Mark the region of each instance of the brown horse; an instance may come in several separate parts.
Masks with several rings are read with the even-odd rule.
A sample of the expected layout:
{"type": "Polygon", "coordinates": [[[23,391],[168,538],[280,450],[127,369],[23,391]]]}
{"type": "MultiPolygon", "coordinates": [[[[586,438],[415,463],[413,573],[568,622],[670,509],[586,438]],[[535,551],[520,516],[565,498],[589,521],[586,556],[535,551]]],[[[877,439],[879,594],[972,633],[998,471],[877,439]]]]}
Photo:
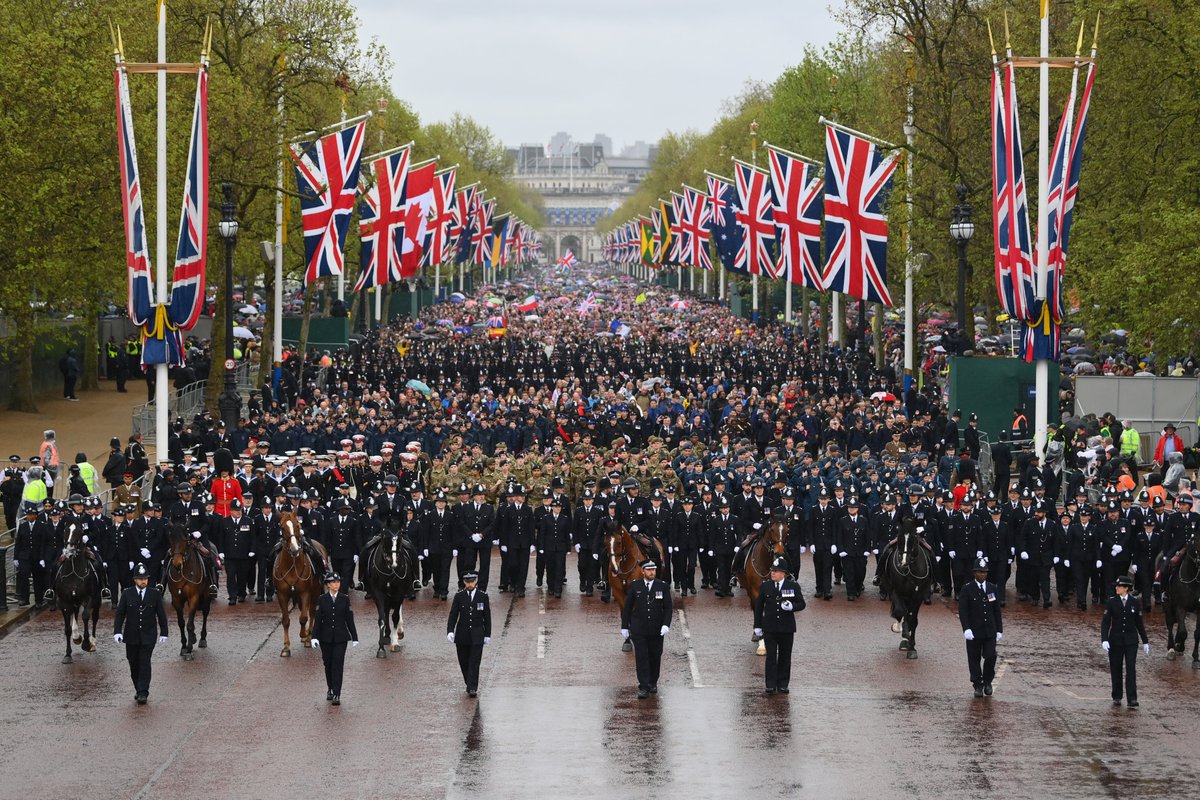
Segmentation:
{"type": "MultiPolygon", "coordinates": [[[[642,547],[625,527],[611,517],[606,517],[602,520],[605,564],[605,574],[612,597],[616,602],[618,610],[623,609],[627,588],[636,581],[642,579],[641,565],[645,557],[642,547]]],[[[664,557],[661,546],[655,539],[654,544],[657,551],[653,554],[661,564],[664,557]]],[[[632,644],[626,638],[622,645],[622,650],[628,652],[632,650],[632,644]]]]}
{"type": "Polygon", "coordinates": [[[294,512],[289,511],[280,514],[281,546],[274,563],[272,577],[281,613],[281,620],[284,633],[284,644],[280,656],[288,658],[291,654],[290,629],[290,609],[294,606],[299,609],[300,637],[303,646],[310,648],[316,601],[323,591],[323,577],[320,571],[324,568],[327,556],[323,547],[318,542],[307,542],[300,523],[294,512]],[[306,551],[306,544],[315,550],[322,563],[315,564],[306,551]]]}
{"type": "Polygon", "coordinates": [[[169,555],[166,567],[165,583],[169,589],[181,636],[181,647],[180,656],[187,661],[193,660],[193,649],[197,644],[201,648],[207,648],[207,620],[211,607],[211,598],[208,591],[208,581],[204,560],[199,550],[199,541],[188,535],[187,526],[171,523],[168,528],[169,555]],[[195,626],[195,617],[198,611],[202,614],[202,624],[198,643],[195,626]],[[185,611],[188,618],[185,626],[185,611]]]}
{"type": "MultiPolygon", "coordinates": [[[[786,544],[788,532],[787,522],[780,516],[776,516],[768,524],[764,533],[749,546],[749,550],[738,569],[736,577],[740,585],[746,589],[751,609],[756,606],[762,585],[769,577],[772,562],[777,557],[786,557],[786,544]]],[[[761,656],[766,654],[765,645],[760,644],[757,651],[761,656]]],[[[760,642],[761,637],[752,634],[751,642],[760,642]]]]}

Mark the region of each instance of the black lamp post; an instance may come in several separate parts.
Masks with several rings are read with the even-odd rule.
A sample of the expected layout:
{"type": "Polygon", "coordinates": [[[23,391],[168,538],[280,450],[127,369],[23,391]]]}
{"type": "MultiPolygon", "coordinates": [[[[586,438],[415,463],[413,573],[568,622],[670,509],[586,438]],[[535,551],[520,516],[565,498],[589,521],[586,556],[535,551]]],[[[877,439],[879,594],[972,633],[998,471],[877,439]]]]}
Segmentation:
{"type": "Polygon", "coordinates": [[[965,288],[967,271],[966,248],[974,232],[974,225],[972,221],[972,206],[966,200],[967,188],[960,184],[956,189],[959,202],[953,207],[950,228],[950,233],[958,248],[957,319],[960,335],[965,335],[966,331],[967,312],[965,294],[965,288]]]}
{"type": "Polygon", "coordinates": [[[225,380],[224,389],[218,401],[221,418],[225,423],[227,432],[232,434],[238,424],[241,406],[241,399],[237,389],[233,342],[233,254],[238,232],[238,224],[232,186],[229,182],[223,182],[222,187],[224,198],[221,208],[222,215],[218,226],[220,234],[225,242],[225,288],[224,297],[225,355],[225,380]]]}

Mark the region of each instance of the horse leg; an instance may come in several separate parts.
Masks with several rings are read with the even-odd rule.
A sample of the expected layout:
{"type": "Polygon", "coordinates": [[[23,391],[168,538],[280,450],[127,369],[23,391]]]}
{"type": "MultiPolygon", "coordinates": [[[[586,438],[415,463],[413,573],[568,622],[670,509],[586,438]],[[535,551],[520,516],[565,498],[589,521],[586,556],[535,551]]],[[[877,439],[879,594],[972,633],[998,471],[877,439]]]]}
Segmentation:
{"type": "Polygon", "coordinates": [[[311,608],[312,600],[308,593],[303,593],[301,597],[299,608],[300,637],[303,646],[307,647],[311,647],[311,643],[312,633],[310,624],[311,616],[311,608]]]}
{"type": "Polygon", "coordinates": [[[1193,633],[1193,641],[1194,643],[1192,655],[1192,669],[1200,669],[1200,610],[1196,611],[1196,626],[1193,633]]]}
{"type": "Polygon", "coordinates": [[[89,652],[96,652],[97,648],[97,632],[100,606],[99,595],[99,586],[97,590],[96,598],[93,602],[91,609],[91,616],[90,635],[87,640],[89,652]]]}
{"type": "Polygon", "coordinates": [[[902,633],[902,619],[904,615],[904,610],[900,600],[894,591],[890,598],[891,602],[890,614],[894,620],[891,629],[893,633],[902,633]]]}
{"type": "Polygon", "coordinates": [[[401,597],[401,604],[396,609],[395,614],[396,620],[395,618],[396,637],[397,641],[404,639],[404,622],[402,610],[403,597],[401,597]]]}
{"type": "Polygon", "coordinates": [[[392,612],[391,618],[392,636],[392,652],[399,652],[399,640],[403,638],[401,609],[398,605],[392,612]]]}
{"type": "Polygon", "coordinates": [[[207,648],[207,623],[210,607],[210,599],[206,591],[201,595],[200,606],[200,610],[202,618],[202,624],[200,638],[198,644],[200,648],[207,648]]]}
{"type": "Polygon", "coordinates": [[[388,620],[386,604],[386,600],[384,596],[384,592],[379,592],[374,598],[377,609],[378,645],[377,646],[376,658],[386,658],[386,647],[389,637],[388,620]]]}
{"type": "Polygon", "coordinates": [[[195,619],[197,612],[198,601],[194,601],[190,606],[189,611],[187,631],[188,629],[188,648],[189,656],[193,653],[194,647],[197,640],[195,625],[195,619]]]}
{"type": "Polygon", "coordinates": [[[291,653],[290,632],[290,616],[289,612],[290,598],[286,591],[279,590],[277,596],[281,612],[281,621],[284,637],[284,644],[280,654],[281,657],[290,657],[291,653]]]}
{"type": "Polygon", "coordinates": [[[74,624],[74,618],[68,609],[64,608],[62,612],[64,624],[64,634],[66,641],[66,651],[61,663],[67,664],[72,663],[72,643],[74,624]]]}
{"type": "Polygon", "coordinates": [[[181,642],[180,657],[187,658],[187,644],[186,627],[184,615],[183,601],[181,596],[173,594],[172,603],[176,612],[178,629],[180,634],[181,642]]]}
{"type": "Polygon", "coordinates": [[[905,620],[905,626],[907,629],[907,636],[909,644],[907,658],[914,659],[918,657],[915,641],[915,633],[918,623],[918,617],[920,604],[918,600],[912,611],[907,614],[905,620]]]}
{"type": "Polygon", "coordinates": [[[72,642],[77,645],[82,644],[82,634],[80,630],[79,618],[81,611],[81,607],[76,606],[73,610],[71,618],[72,620],[72,642]]]}

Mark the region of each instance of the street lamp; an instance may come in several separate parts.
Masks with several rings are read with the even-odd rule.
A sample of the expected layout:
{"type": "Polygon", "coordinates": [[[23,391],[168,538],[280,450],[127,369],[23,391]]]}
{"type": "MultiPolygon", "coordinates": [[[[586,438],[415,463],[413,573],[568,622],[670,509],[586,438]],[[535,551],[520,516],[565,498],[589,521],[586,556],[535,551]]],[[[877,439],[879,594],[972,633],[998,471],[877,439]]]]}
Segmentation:
{"type": "Polygon", "coordinates": [[[233,254],[238,232],[238,225],[232,185],[227,181],[222,183],[222,189],[224,200],[221,206],[221,219],[218,225],[219,232],[225,243],[225,305],[224,309],[225,337],[225,380],[224,389],[218,401],[221,418],[225,423],[227,432],[231,434],[236,429],[240,415],[241,399],[237,390],[235,369],[236,365],[233,355],[233,254]]]}
{"type": "Polygon", "coordinates": [[[972,206],[966,201],[967,187],[961,184],[956,187],[959,202],[952,210],[950,233],[958,248],[957,316],[960,335],[965,335],[967,315],[965,292],[967,269],[966,251],[967,245],[974,233],[974,225],[972,221],[972,206]]]}

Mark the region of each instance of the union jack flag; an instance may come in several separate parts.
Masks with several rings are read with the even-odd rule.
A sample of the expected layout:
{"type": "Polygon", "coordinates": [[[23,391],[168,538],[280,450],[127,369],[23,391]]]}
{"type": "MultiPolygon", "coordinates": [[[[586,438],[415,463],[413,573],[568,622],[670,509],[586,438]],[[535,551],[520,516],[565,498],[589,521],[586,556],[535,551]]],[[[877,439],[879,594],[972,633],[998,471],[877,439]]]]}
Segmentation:
{"type": "Polygon", "coordinates": [[[581,316],[589,313],[598,307],[599,302],[594,293],[595,292],[589,292],[587,296],[581,301],[578,307],[578,312],[581,316]]]}
{"type": "Polygon", "coordinates": [[[180,330],[191,330],[200,316],[205,298],[206,247],[208,224],[208,176],[207,90],[208,82],[207,69],[201,68],[199,72],[184,191],[171,294],[169,315],[173,325],[180,330]]]}
{"type": "Polygon", "coordinates": [[[751,274],[766,274],[773,278],[779,278],[775,271],[774,246],[776,237],[771,198],[771,189],[768,174],[750,165],[735,161],[735,180],[740,209],[734,215],[743,232],[743,240],[736,256],[737,262],[742,271],[751,274]]]}
{"type": "Polygon", "coordinates": [[[429,260],[432,264],[441,264],[446,262],[451,252],[450,237],[449,232],[455,218],[455,192],[456,170],[451,168],[437,174],[433,186],[434,200],[431,218],[429,222],[430,235],[428,244],[429,260]]]}
{"type": "Polygon", "coordinates": [[[676,265],[682,263],[686,245],[683,239],[683,227],[681,216],[683,211],[682,196],[672,190],[668,219],[671,245],[670,251],[665,260],[668,263],[676,265]]]}
{"type": "Polygon", "coordinates": [[[483,199],[477,192],[476,199],[475,220],[474,224],[475,228],[472,237],[472,261],[476,264],[484,264],[490,262],[492,247],[492,221],[495,205],[494,201],[483,199]]]}
{"type": "Polygon", "coordinates": [[[817,177],[817,169],[792,155],[768,145],[773,201],[773,219],[779,231],[780,247],[775,273],[794,283],[824,291],[820,262],[820,250],[823,182],[817,177]]]}
{"type": "Polygon", "coordinates": [[[993,69],[992,90],[992,118],[993,212],[995,276],[999,298],[1006,314],[1018,320],[1028,320],[1033,313],[1035,291],[1027,199],[1013,69],[1009,64],[1002,84],[999,69],[993,69]]]}
{"type": "Polygon", "coordinates": [[[827,256],[822,281],[827,289],[870,301],[893,305],[886,281],[886,264],[888,225],[884,204],[897,162],[894,156],[884,157],[878,152],[875,143],[827,125],[826,184],[825,188],[826,248],[827,256]]]}
{"type": "Polygon", "coordinates": [[[344,274],[344,243],[357,193],[365,128],[365,121],[322,137],[315,142],[291,144],[290,151],[294,163],[301,200],[306,262],[305,283],[309,284],[321,277],[344,274]]]}
{"type": "Polygon", "coordinates": [[[400,253],[404,234],[405,186],[411,149],[405,148],[400,151],[376,160],[371,164],[376,181],[364,194],[360,204],[361,272],[353,291],[360,291],[367,287],[381,287],[400,279],[400,253]]]}
{"type": "Polygon", "coordinates": [[[126,244],[128,291],[127,307],[130,321],[140,327],[148,322],[154,302],[154,285],[146,237],[145,220],[131,111],[127,76],[123,68],[118,67],[114,73],[118,122],[118,142],[122,183],[122,205],[126,244]]]}
{"type": "Polygon", "coordinates": [[[684,261],[692,266],[709,270],[713,268],[708,248],[710,233],[707,224],[709,204],[707,197],[703,192],[685,185],[683,199],[681,205],[681,226],[683,238],[686,239],[684,261]]]}
{"type": "Polygon", "coordinates": [[[1048,196],[1049,210],[1049,261],[1050,267],[1047,292],[1055,322],[1062,323],[1064,313],[1061,288],[1075,201],[1078,191],[1084,139],[1095,67],[1094,62],[1089,66],[1077,119],[1073,119],[1076,90],[1075,79],[1063,115],[1051,162],[1051,172],[1048,196]]]}

